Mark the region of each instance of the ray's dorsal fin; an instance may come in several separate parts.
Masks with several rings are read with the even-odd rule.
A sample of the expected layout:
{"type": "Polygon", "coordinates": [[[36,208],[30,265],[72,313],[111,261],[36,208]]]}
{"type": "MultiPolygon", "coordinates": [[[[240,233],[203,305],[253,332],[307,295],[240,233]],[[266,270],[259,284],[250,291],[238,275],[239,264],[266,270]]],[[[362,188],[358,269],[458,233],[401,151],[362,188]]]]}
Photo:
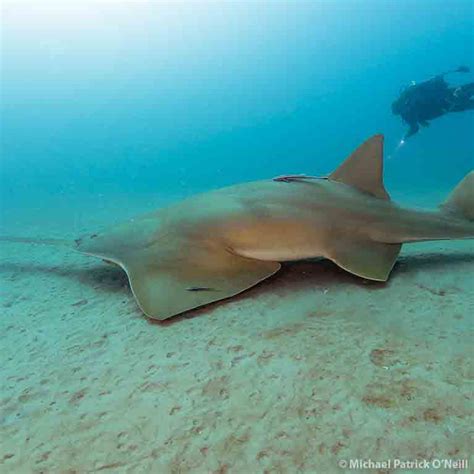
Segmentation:
{"type": "Polygon", "coordinates": [[[383,135],[379,134],[370,138],[357,148],[329,177],[330,180],[340,182],[358,189],[381,199],[389,200],[390,198],[383,184],[383,135]]]}
{"type": "Polygon", "coordinates": [[[463,180],[458,184],[449,196],[447,200],[440,206],[443,211],[447,212],[459,217],[469,220],[474,221],[474,170],[465,176],[463,180]]]}

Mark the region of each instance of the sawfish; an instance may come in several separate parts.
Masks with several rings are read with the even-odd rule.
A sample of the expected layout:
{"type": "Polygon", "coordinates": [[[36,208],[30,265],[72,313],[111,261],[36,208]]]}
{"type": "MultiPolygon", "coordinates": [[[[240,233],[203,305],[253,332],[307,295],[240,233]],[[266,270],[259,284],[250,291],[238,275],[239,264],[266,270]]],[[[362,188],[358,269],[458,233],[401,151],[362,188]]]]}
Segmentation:
{"type": "Polygon", "coordinates": [[[277,272],[283,262],[319,257],[327,258],[346,271],[365,279],[383,281],[388,279],[403,244],[431,240],[474,238],[474,171],[470,172],[455,188],[447,199],[438,209],[429,211],[402,208],[391,201],[383,182],[383,135],[375,135],[360,146],[329,176],[288,175],[266,180],[239,184],[194,196],[104,231],[79,238],[72,242],[48,239],[2,237],[6,241],[68,245],[78,251],[118,265],[127,273],[132,292],[140,308],[150,319],[163,320],[207,304],[232,297],[254,286],[277,272]]]}

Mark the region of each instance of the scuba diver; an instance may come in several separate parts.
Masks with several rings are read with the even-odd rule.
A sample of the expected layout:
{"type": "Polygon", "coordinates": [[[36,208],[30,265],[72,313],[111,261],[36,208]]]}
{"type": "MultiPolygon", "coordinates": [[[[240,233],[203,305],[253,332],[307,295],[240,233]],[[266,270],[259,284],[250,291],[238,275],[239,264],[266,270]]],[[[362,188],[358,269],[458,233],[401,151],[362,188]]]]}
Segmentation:
{"type": "Polygon", "coordinates": [[[392,105],[392,111],[394,115],[400,115],[404,122],[409,125],[409,129],[405,135],[401,143],[411,136],[417,133],[420,125],[426,127],[430,125],[428,121],[451,112],[458,112],[474,109],[474,82],[456,87],[450,87],[443,77],[450,73],[467,73],[471,70],[465,66],[461,66],[454,70],[443,73],[421,83],[417,83],[413,82],[402,90],[400,96],[392,105]]]}

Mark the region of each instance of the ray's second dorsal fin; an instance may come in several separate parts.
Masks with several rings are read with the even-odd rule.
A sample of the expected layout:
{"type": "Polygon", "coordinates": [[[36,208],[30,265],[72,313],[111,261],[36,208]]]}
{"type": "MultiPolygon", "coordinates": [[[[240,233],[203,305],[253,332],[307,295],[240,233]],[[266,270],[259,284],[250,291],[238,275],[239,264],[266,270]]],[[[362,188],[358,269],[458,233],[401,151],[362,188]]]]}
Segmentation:
{"type": "Polygon", "coordinates": [[[330,180],[340,182],[353,187],[370,194],[378,198],[390,200],[390,198],[383,184],[383,135],[379,134],[368,139],[353,152],[329,177],[330,180]]]}

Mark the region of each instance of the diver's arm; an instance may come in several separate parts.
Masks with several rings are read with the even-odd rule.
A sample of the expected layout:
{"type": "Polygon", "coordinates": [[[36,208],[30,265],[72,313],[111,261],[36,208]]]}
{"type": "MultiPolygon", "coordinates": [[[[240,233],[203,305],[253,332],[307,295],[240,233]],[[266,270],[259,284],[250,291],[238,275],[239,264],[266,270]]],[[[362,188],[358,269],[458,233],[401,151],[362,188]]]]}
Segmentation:
{"type": "Polygon", "coordinates": [[[419,126],[417,122],[413,122],[409,124],[410,126],[409,130],[407,132],[404,137],[404,141],[405,140],[414,135],[419,131],[419,126]]]}
{"type": "Polygon", "coordinates": [[[457,68],[456,69],[445,72],[444,74],[455,73],[468,73],[470,72],[470,68],[468,66],[462,65],[457,68]]]}
{"type": "Polygon", "coordinates": [[[456,73],[468,73],[470,72],[470,68],[468,66],[462,65],[458,67],[458,68],[445,71],[439,74],[438,77],[443,77],[446,75],[456,73]]]}

